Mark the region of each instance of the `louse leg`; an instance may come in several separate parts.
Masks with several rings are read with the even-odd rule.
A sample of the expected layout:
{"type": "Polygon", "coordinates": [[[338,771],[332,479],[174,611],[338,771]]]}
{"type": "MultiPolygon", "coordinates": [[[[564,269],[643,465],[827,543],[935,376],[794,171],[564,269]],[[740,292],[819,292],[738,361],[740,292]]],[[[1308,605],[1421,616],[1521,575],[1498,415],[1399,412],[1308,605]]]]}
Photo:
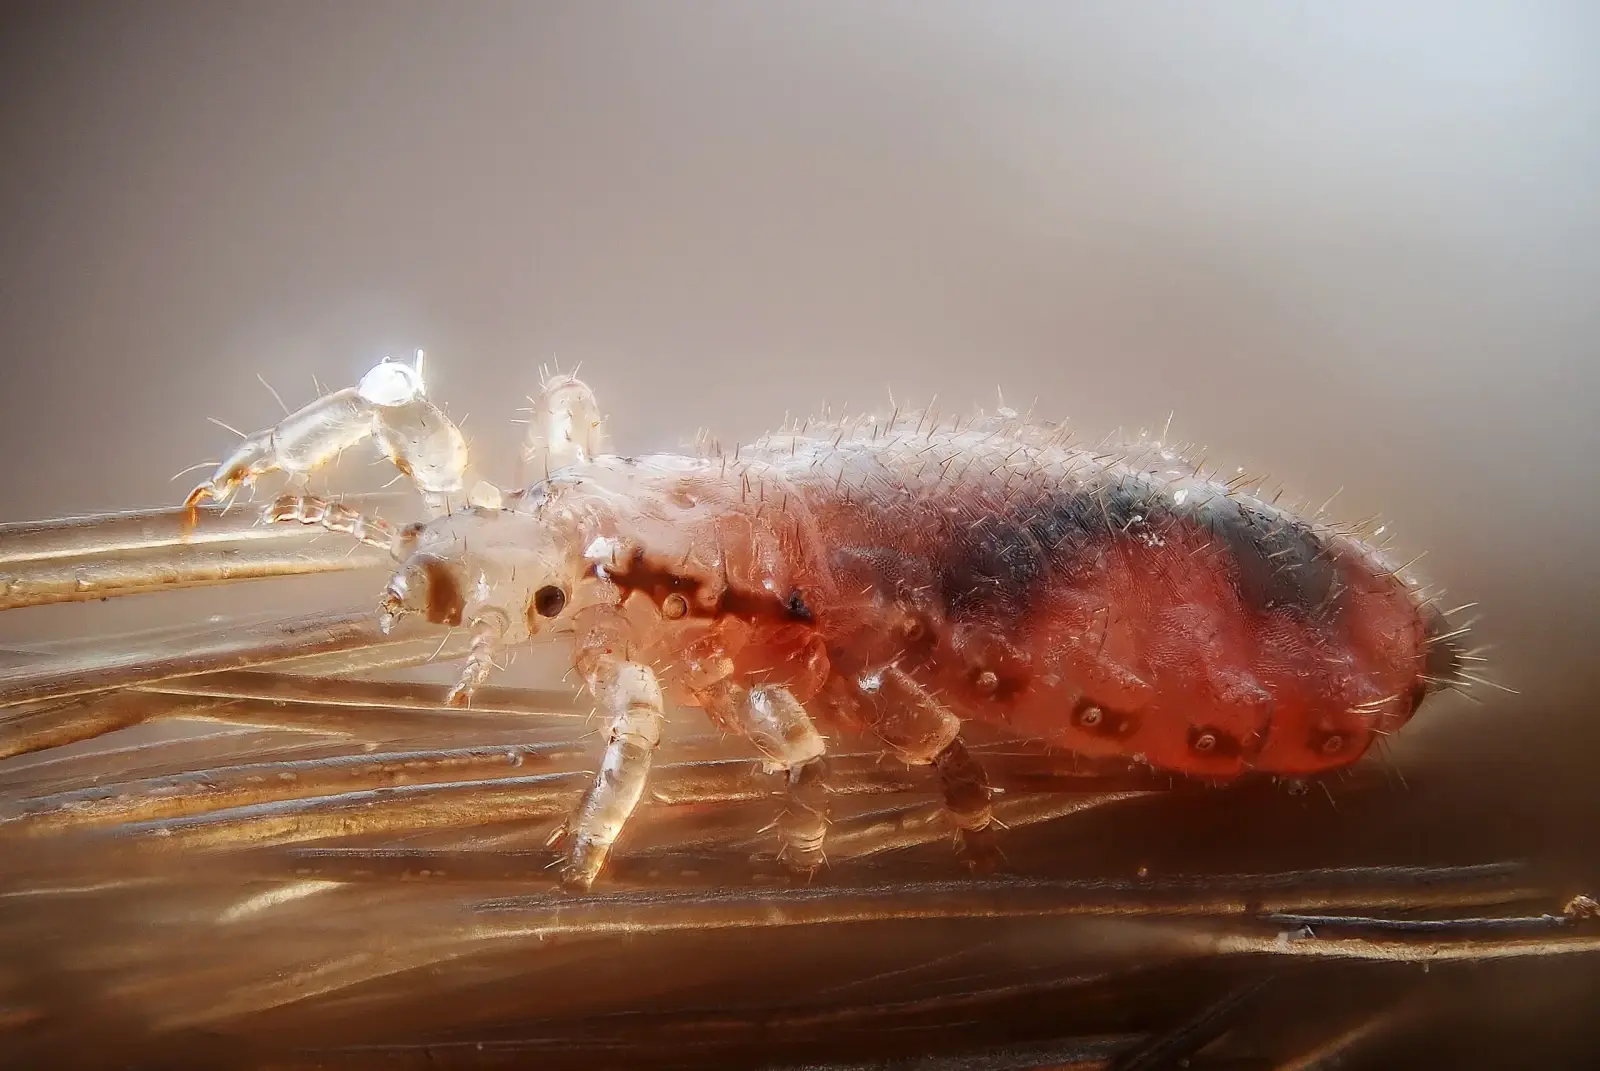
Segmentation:
{"type": "Polygon", "coordinates": [[[934,765],[941,781],[945,807],[970,862],[981,869],[992,868],[998,861],[990,786],[982,766],[971,756],[962,738],[960,719],[904,672],[893,665],[858,683],[870,727],[908,765],[934,765]]]}
{"type": "Polygon", "coordinates": [[[969,752],[961,735],[957,734],[932,761],[941,779],[946,810],[957,827],[961,841],[970,861],[979,869],[990,869],[999,862],[999,853],[995,838],[996,823],[993,816],[992,791],[983,767],[969,752]]]}
{"type": "Polygon", "coordinates": [[[508,627],[503,614],[496,611],[489,611],[474,617],[471,626],[471,640],[468,655],[457,681],[445,696],[445,705],[462,709],[470,705],[471,697],[495,669],[494,656],[502,644],[508,627]]]}
{"type": "MultiPolygon", "coordinates": [[[[403,560],[414,543],[419,525],[397,527],[335,502],[311,496],[289,494],[281,496],[263,511],[263,518],[270,523],[296,523],[319,526],[331,532],[348,535],[366,544],[387,549],[396,560],[403,560]]],[[[447,706],[469,707],[472,695],[494,671],[494,655],[501,649],[510,631],[506,609],[492,605],[478,605],[470,618],[471,644],[459,678],[444,698],[447,706]]],[[[395,586],[406,578],[392,578],[380,604],[379,627],[387,635],[408,611],[406,589],[395,586]]]]}
{"type": "Polygon", "coordinates": [[[828,824],[825,743],[804,707],[785,686],[764,684],[749,689],[725,680],[696,692],[697,699],[715,723],[747,740],[763,755],[768,772],[782,772],[786,777],[787,806],[777,825],[781,836],[779,856],[793,871],[810,874],[824,864],[824,847],[828,824]]]}
{"type": "Polygon", "coordinates": [[[545,480],[552,473],[575,463],[590,460],[605,450],[603,419],[594,393],[585,383],[570,375],[556,375],[543,380],[539,395],[532,399],[528,429],[522,450],[519,482],[525,486],[532,480],[545,480]]]}
{"type": "Polygon", "coordinates": [[[481,482],[466,496],[469,460],[463,433],[425,395],[420,351],[415,367],[386,359],[367,373],[358,385],[324,395],[283,419],[278,425],[249,436],[184,502],[192,510],[207,499],[226,503],[241,488],[270,473],[281,471],[298,485],[346,450],[372,438],[381,452],[416,485],[431,516],[441,515],[452,508],[452,498],[466,498],[477,504],[498,505],[498,490],[481,482]]]}
{"type": "Polygon", "coordinates": [[[588,890],[600,872],[612,847],[641,798],[664,723],[663,695],[655,673],[648,665],[630,660],[626,624],[614,607],[598,607],[590,612],[595,615],[581,630],[574,663],[609,720],[607,748],[597,777],[574,815],[553,840],[566,839],[562,884],[578,890],[588,890]]]}
{"type": "Polygon", "coordinates": [[[380,519],[368,516],[340,503],[308,495],[286,494],[281,496],[262,511],[262,519],[269,523],[298,523],[309,526],[318,526],[330,532],[351,536],[362,543],[387,550],[399,557],[401,530],[380,519]]]}

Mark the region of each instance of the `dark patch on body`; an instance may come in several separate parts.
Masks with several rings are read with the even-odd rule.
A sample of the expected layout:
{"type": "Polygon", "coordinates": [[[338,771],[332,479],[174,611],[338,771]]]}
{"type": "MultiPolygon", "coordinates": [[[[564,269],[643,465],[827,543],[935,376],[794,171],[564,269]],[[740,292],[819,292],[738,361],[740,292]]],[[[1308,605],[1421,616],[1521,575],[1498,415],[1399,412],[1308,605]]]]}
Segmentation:
{"type": "Polygon", "coordinates": [[[916,568],[917,564],[903,550],[888,547],[851,545],[831,550],[828,559],[828,564],[837,581],[852,586],[868,586],[897,599],[904,598],[923,585],[922,571],[916,568]]]}
{"type": "Polygon", "coordinates": [[[1033,614],[1050,612],[1038,600],[1049,597],[1052,580],[1067,584],[1107,548],[1148,531],[1159,535],[1187,527],[1225,561],[1244,606],[1261,613],[1283,613],[1302,620],[1335,617],[1341,605],[1337,565],[1327,544],[1305,523],[1222,495],[1201,491],[1190,502],[1176,503],[1163,485],[1131,475],[1112,484],[1020,498],[1005,512],[955,520],[929,517],[929,530],[944,529],[924,565],[910,561],[905,553],[893,547],[850,547],[829,556],[835,570],[903,600],[907,592],[927,588],[935,596],[932,609],[954,623],[1007,621],[1022,629],[1033,614]]]}
{"type": "Polygon", "coordinates": [[[1161,524],[1170,514],[1172,503],[1146,484],[1124,482],[1094,491],[1082,490],[1051,495],[1030,510],[1026,523],[1029,531],[1056,568],[1067,566],[1081,555],[1103,544],[1114,534],[1125,534],[1136,524],[1161,524]]]}
{"type": "MultiPolygon", "coordinates": [[[[1011,644],[1005,632],[1024,618],[1045,577],[1049,563],[1023,526],[1011,519],[992,515],[961,523],[946,545],[958,549],[953,553],[934,553],[927,558],[894,547],[852,546],[836,549],[828,556],[835,582],[845,589],[875,591],[881,608],[872,621],[873,638],[862,641],[871,649],[883,644],[893,648],[896,664],[907,670],[931,669],[936,659],[958,657],[966,663],[965,691],[972,702],[1002,704],[1014,701],[1032,682],[1028,656],[1011,644]]],[[[839,665],[856,664],[848,643],[834,655],[839,665]]]]}
{"type": "Polygon", "coordinates": [[[1038,545],[1023,524],[1002,516],[985,516],[959,530],[939,557],[934,586],[951,620],[960,621],[980,616],[1012,616],[1027,612],[1047,571],[1047,563],[1038,545]]]}
{"type": "Polygon", "coordinates": [[[786,601],[785,606],[791,618],[798,621],[809,622],[813,621],[813,615],[806,603],[801,592],[797,589],[792,592],[786,601]]]}
{"type": "Polygon", "coordinates": [[[686,617],[709,619],[731,616],[750,621],[766,620],[784,623],[800,622],[811,623],[814,617],[798,588],[785,597],[764,591],[751,592],[728,585],[724,587],[713,604],[704,595],[705,583],[700,579],[683,575],[639,550],[634,553],[626,567],[607,570],[607,576],[620,588],[625,599],[634,592],[641,592],[661,608],[668,597],[675,594],[684,596],[687,606],[686,617]]]}
{"type": "Polygon", "coordinates": [[[465,606],[464,596],[453,573],[443,562],[433,559],[425,559],[420,565],[426,580],[425,591],[427,601],[426,618],[431,623],[448,625],[453,627],[461,625],[465,606]]]}
{"type": "MultiPolygon", "coordinates": [[[[1177,504],[1163,487],[1130,477],[1113,485],[1054,494],[1023,508],[1017,521],[998,521],[988,531],[997,537],[989,548],[954,543],[942,576],[984,584],[1001,594],[1007,610],[1028,609],[1028,594],[1038,591],[1037,581],[1048,573],[1068,579],[1087,557],[1119,540],[1134,539],[1141,530],[1159,534],[1188,525],[1199,529],[1229,560],[1232,576],[1245,606],[1260,612],[1283,612],[1305,619],[1335,606],[1337,567],[1324,541],[1306,524],[1275,513],[1262,512],[1228,496],[1202,493],[1192,502],[1177,504]],[[1021,525],[1042,559],[1019,552],[1014,527],[1021,525]]],[[[980,592],[946,594],[952,608],[977,602],[980,592]]]]}
{"type": "Polygon", "coordinates": [[[1237,585],[1247,606],[1263,611],[1285,611],[1303,619],[1334,608],[1337,566],[1327,545],[1306,523],[1257,511],[1234,499],[1218,495],[1199,503],[1194,517],[1229,553],[1237,585]]]}

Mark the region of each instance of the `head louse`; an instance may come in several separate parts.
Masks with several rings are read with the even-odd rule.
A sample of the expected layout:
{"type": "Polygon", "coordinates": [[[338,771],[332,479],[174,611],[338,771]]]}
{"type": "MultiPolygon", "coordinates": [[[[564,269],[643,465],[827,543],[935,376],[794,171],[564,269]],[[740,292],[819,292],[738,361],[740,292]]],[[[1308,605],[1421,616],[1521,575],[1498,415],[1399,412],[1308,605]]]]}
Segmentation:
{"type": "MultiPolygon", "coordinates": [[[[1397,566],[1375,540],[1391,532],[1374,517],[1344,525],[1325,519],[1338,491],[1308,513],[1265,474],[1238,468],[1223,476],[1201,447],[1169,445],[1171,413],[1157,438],[1085,440],[1064,422],[1045,422],[1007,408],[947,418],[891,400],[889,411],[785,420],[778,431],[729,448],[702,428],[688,453],[618,457],[599,450],[601,418],[591,391],[572,377],[545,373],[528,440],[536,484],[521,493],[482,489],[465,478],[465,437],[418,389],[393,404],[341,392],[285,419],[318,452],[376,435],[404,474],[426,453],[435,518],[394,544],[402,563],[385,598],[385,613],[419,612],[437,624],[471,628],[474,648],[452,699],[467,702],[502,650],[540,634],[574,636],[574,667],[612,719],[606,768],[576,820],[571,870],[589,882],[640,794],[668,694],[761,745],[769,760],[797,771],[822,755],[824,733],[871,730],[905,760],[937,767],[959,827],[975,834],[990,822],[961,740],[961,725],[978,722],[1084,758],[1119,759],[1213,782],[1253,772],[1289,779],[1343,769],[1406,723],[1429,693],[1491,683],[1465,668],[1464,632],[1410,574],[1421,554],[1397,566]]],[[[292,520],[358,529],[343,513],[296,508],[292,520]]],[[[287,439],[276,429],[250,438],[275,450],[287,439]]]]}

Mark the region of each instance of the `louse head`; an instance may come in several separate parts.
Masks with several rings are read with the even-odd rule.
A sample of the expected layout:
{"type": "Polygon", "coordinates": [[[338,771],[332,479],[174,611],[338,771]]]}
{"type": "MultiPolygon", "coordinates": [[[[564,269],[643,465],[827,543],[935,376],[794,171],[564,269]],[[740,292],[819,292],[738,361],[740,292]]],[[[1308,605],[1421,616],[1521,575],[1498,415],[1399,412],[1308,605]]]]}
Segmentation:
{"type": "Polygon", "coordinates": [[[516,643],[530,638],[562,616],[571,604],[579,570],[571,541],[532,514],[473,507],[404,530],[398,552],[401,567],[391,576],[380,605],[380,625],[386,633],[404,616],[419,612],[429,623],[455,627],[489,620],[504,643],[516,643]]]}

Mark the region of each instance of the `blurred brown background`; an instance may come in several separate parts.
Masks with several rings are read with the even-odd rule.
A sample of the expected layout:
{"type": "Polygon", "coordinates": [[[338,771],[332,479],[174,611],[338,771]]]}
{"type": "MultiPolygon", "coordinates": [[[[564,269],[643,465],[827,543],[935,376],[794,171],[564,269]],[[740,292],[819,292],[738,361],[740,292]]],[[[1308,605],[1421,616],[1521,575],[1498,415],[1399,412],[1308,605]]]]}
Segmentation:
{"type": "MultiPolygon", "coordinates": [[[[434,391],[466,424],[489,471],[509,480],[519,430],[510,421],[544,361],[583,362],[625,451],[672,448],[706,425],[736,441],[825,402],[984,404],[996,393],[1098,432],[1165,422],[1221,459],[1274,473],[1315,502],[1344,486],[1337,513],[1389,517],[1402,559],[1426,549],[1423,573],[1482,606],[1497,677],[1524,690],[1521,700],[1441,704],[1413,739],[1456,742],[1534,769],[1587,766],[1597,739],[1589,706],[1600,664],[1589,651],[1600,584],[1592,493],[1595,291],[1600,254],[1600,8],[1577,3],[804,3],[206,3],[8,3],[2,19],[0,319],[7,419],[0,427],[0,500],[6,520],[173,503],[190,485],[168,475],[231,446],[206,415],[254,430],[280,415],[258,372],[294,406],[314,397],[313,379],[344,386],[384,354],[429,350],[434,391]]],[[[9,639],[139,623],[145,602],[6,614],[9,639]]],[[[195,606],[266,599],[254,588],[197,594],[195,606]]]]}

